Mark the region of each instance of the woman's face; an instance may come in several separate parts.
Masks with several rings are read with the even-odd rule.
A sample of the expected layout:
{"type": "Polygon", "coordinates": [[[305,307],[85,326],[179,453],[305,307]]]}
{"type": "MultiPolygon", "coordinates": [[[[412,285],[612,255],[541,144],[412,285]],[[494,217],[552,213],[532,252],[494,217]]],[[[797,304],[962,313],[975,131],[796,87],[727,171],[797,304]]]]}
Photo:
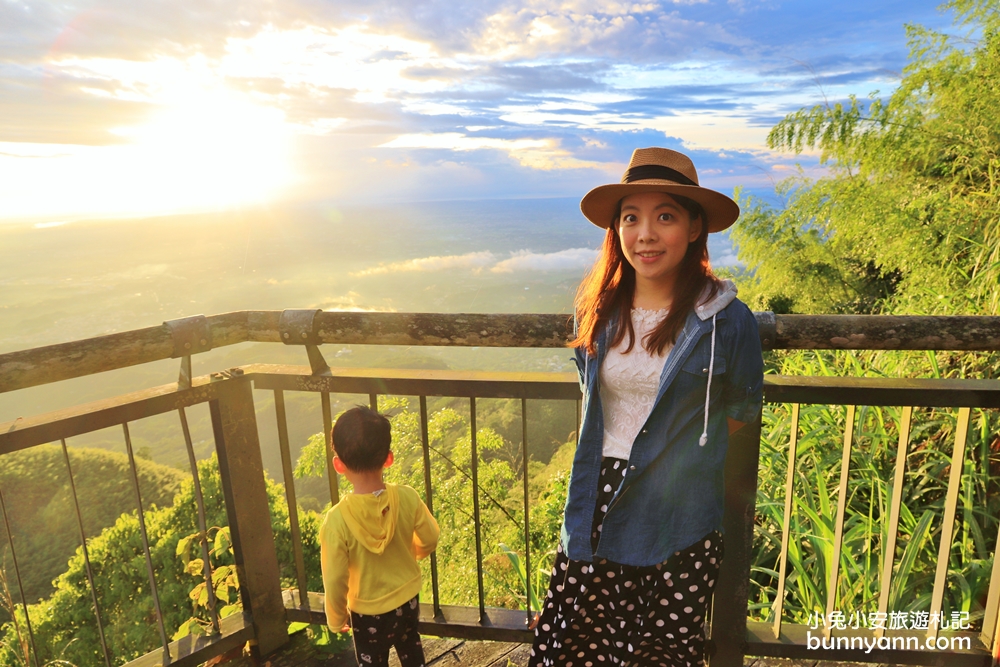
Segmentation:
{"type": "Polygon", "coordinates": [[[701,231],[701,219],[691,220],[689,213],[668,194],[660,192],[647,192],[627,196],[622,201],[621,212],[618,221],[618,234],[625,257],[636,273],[637,289],[664,289],[671,295],[678,270],[685,256],[689,244],[697,239],[701,231]]]}

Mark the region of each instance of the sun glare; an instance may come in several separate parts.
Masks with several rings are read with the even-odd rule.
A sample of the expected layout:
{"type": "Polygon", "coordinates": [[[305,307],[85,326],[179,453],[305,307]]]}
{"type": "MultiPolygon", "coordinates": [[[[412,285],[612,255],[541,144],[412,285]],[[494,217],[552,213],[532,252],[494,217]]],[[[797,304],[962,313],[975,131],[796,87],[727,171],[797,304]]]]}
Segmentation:
{"type": "Polygon", "coordinates": [[[292,183],[291,149],[292,131],[281,111],[258,105],[243,95],[226,90],[198,89],[155,95],[157,108],[143,124],[110,129],[123,142],[105,146],[0,143],[0,217],[29,219],[44,216],[141,216],[236,207],[269,201],[292,183]]]}
{"type": "Polygon", "coordinates": [[[228,206],[267,200],[288,184],[291,174],[289,155],[290,134],[281,111],[254,105],[234,95],[222,93],[193,96],[163,110],[144,125],[132,128],[118,128],[114,132],[132,140],[134,146],[146,155],[149,172],[138,179],[151,178],[170,186],[164,190],[180,189],[192,203],[228,206]]]}

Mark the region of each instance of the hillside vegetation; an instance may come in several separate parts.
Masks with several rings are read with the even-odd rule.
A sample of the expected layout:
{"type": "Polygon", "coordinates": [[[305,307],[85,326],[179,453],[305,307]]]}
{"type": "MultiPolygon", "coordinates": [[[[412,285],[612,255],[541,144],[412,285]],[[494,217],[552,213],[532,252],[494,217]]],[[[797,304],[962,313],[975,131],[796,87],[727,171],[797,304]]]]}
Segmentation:
{"type": "MultiPolygon", "coordinates": [[[[159,636],[136,511],[128,510],[118,516],[112,525],[87,542],[112,664],[119,664],[138,657],[159,645],[159,636]]],[[[78,548],[54,583],[56,589],[49,597],[30,607],[31,619],[41,664],[53,659],[64,659],[79,667],[104,664],[82,552],[78,548]]],[[[185,477],[170,504],[146,512],[145,517],[151,553],[165,625],[171,636],[194,612],[189,594],[199,580],[187,572],[186,564],[177,556],[178,541],[198,531],[192,479],[185,477]]],[[[210,531],[227,525],[225,506],[215,457],[198,463],[210,531]]],[[[268,481],[267,489],[279,559],[284,564],[292,563],[288,514],[280,486],[268,481]]],[[[316,539],[319,519],[315,513],[306,513],[301,521],[309,568],[311,590],[321,590],[316,539]]],[[[23,653],[17,652],[18,641],[13,623],[7,623],[0,639],[0,665],[24,665],[23,653]]],[[[294,577],[287,568],[282,573],[283,580],[289,581],[294,577]]],[[[232,565],[232,560],[223,558],[217,565],[232,565]]],[[[24,629],[23,613],[18,609],[17,615],[24,629]]]]}
{"type": "MultiPolygon", "coordinates": [[[[477,604],[475,535],[472,522],[471,443],[468,418],[450,406],[433,409],[430,418],[435,513],[443,531],[438,556],[441,567],[441,600],[448,604],[477,604]]],[[[523,496],[519,482],[520,458],[517,447],[489,426],[477,431],[486,604],[518,608],[524,605],[523,530],[523,496]]],[[[112,660],[115,664],[132,659],[158,646],[159,638],[135,511],[125,511],[109,528],[87,541],[112,660]]],[[[203,599],[197,606],[190,595],[201,580],[198,568],[190,569],[178,552],[178,543],[197,532],[192,480],[184,478],[170,505],[146,512],[147,529],[167,633],[190,632],[192,616],[208,621],[203,599]]],[[[79,667],[103,664],[95,618],[81,551],[75,551],[66,570],[56,580],[53,595],[30,607],[33,630],[43,661],[63,657],[79,667]]],[[[539,573],[549,569],[558,534],[571,446],[563,445],[548,466],[536,461],[531,467],[533,581],[536,597],[546,581],[539,573]]],[[[379,408],[392,415],[393,447],[397,457],[387,476],[390,481],[410,484],[423,492],[422,451],[418,416],[405,398],[381,397],[379,408]]],[[[282,486],[267,479],[267,490],[283,586],[295,585],[288,513],[282,486]]],[[[198,464],[211,538],[228,525],[215,457],[198,464]]],[[[317,536],[322,514],[309,510],[299,510],[309,590],[322,591],[317,536]]],[[[301,478],[325,478],[324,445],[320,434],[306,445],[295,469],[301,478]]],[[[22,665],[16,627],[8,622],[0,639],[0,665],[22,665]]],[[[512,401],[498,401],[483,411],[501,428],[511,420],[512,401]]],[[[544,404],[529,412],[530,422],[553,417],[544,404]]],[[[423,599],[431,600],[431,578],[426,560],[423,599]]],[[[216,568],[233,565],[230,554],[212,560],[216,568]]],[[[237,602],[236,591],[230,588],[221,604],[237,602]]],[[[341,493],[350,492],[350,485],[342,478],[341,493]]],[[[16,612],[23,629],[23,612],[16,612]]]]}
{"type": "MultiPolygon", "coordinates": [[[[3,491],[12,530],[16,552],[22,565],[21,574],[26,598],[33,602],[48,596],[53,590],[53,580],[65,570],[68,559],[80,547],[79,530],[64,456],[60,445],[45,445],[5,455],[0,470],[0,487],[3,491]]],[[[86,536],[95,537],[104,529],[114,524],[120,515],[136,510],[136,500],[126,454],[102,450],[70,448],[69,453],[86,536]]],[[[148,509],[171,505],[185,475],[181,471],[137,457],[138,478],[144,507],[148,509]]],[[[5,535],[0,544],[4,557],[2,564],[8,573],[14,573],[5,535]]]]}

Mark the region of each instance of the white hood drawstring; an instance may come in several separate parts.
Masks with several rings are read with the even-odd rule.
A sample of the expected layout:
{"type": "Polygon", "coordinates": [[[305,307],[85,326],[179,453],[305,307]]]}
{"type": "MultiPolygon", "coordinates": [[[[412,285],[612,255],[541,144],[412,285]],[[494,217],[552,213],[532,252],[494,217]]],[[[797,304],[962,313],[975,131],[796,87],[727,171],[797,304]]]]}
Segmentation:
{"type": "Polygon", "coordinates": [[[703,432],[699,439],[699,446],[703,447],[707,444],[708,438],[708,432],[710,395],[712,378],[714,371],[715,345],[716,341],[716,314],[712,315],[712,331],[711,338],[710,359],[705,400],[704,423],[703,432]]]}
{"type": "MultiPolygon", "coordinates": [[[[704,447],[708,441],[708,429],[711,385],[714,372],[714,367],[716,348],[717,320],[717,314],[737,298],[738,291],[734,283],[730,280],[724,280],[715,296],[711,300],[703,301],[695,309],[695,313],[701,321],[706,321],[710,315],[712,319],[712,327],[710,353],[705,401],[704,424],[702,433],[699,439],[699,446],[704,447]]],[[[589,388],[589,355],[584,353],[584,386],[589,388]]],[[[574,313],[574,333],[577,333],[577,319],[574,313]]],[[[702,299],[707,298],[704,293],[702,299]]]]}
{"type": "MultiPolygon", "coordinates": [[[[584,350],[584,386],[585,388],[589,387],[589,353],[584,350]]],[[[578,320],[576,312],[574,310],[573,321],[573,331],[574,337],[578,337],[578,320]]],[[[585,408],[581,403],[581,409],[585,408]]],[[[577,437],[579,437],[579,428],[578,430],[577,437]]],[[[580,415],[580,419],[582,419],[582,415],[580,415]]]]}

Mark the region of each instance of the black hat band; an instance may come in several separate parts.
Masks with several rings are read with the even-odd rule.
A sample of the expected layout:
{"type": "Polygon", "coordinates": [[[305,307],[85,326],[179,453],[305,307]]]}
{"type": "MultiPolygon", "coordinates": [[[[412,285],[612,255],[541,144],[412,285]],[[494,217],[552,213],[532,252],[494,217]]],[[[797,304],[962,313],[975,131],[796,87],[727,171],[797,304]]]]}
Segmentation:
{"type": "Polygon", "coordinates": [[[626,171],[623,179],[623,183],[630,183],[635,181],[652,179],[669,180],[684,185],[694,186],[698,187],[698,184],[680,172],[668,167],[660,165],[642,165],[630,168],[626,171]]]}

